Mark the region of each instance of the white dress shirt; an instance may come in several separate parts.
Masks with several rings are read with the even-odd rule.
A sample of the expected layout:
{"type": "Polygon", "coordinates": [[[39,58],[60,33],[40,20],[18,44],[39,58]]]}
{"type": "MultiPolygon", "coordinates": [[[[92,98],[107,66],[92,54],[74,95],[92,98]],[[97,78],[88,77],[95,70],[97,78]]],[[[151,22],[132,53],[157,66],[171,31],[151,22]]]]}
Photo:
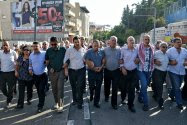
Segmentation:
{"type": "Polygon", "coordinates": [[[69,67],[71,69],[77,70],[82,68],[85,67],[84,60],[84,56],[86,52],[87,51],[83,48],[79,48],[81,49],[77,50],[73,47],[69,48],[68,48],[65,55],[64,62],[65,64],[68,59],[69,59],[70,62],[69,67]]]}
{"type": "Polygon", "coordinates": [[[131,70],[129,71],[136,69],[137,68],[137,64],[134,63],[135,60],[138,56],[138,52],[136,48],[134,48],[131,50],[126,46],[122,48],[121,51],[121,59],[123,59],[124,63],[119,66],[122,67],[122,66],[126,68],[124,69],[131,70]]]}
{"type": "Polygon", "coordinates": [[[17,61],[18,56],[16,52],[12,50],[9,50],[11,51],[7,53],[3,53],[5,52],[3,51],[0,52],[0,56],[1,70],[3,72],[8,72],[15,71],[16,59],[17,61]]]}
{"type": "Polygon", "coordinates": [[[154,59],[155,59],[161,62],[161,66],[159,66],[155,64],[155,68],[161,71],[167,71],[169,60],[169,59],[166,53],[164,53],[160,50],[159,50],[155,52],[154,59]]]}
{"type": "Polygon", "coordinates": [[[169,60],[175,60],[177,61],[177,65],[169,65],[168,67],[168,71],[169,71],[178,75],[185,75],[185,69],[184,65],[183,65],[185,61],[187,58],[187,50],[185,48],[181,48],[181,49],[180,53],[178,53],[176,48],[174,47],[173,47],[169,49],[168,48],[167,53],[169,60]]]}

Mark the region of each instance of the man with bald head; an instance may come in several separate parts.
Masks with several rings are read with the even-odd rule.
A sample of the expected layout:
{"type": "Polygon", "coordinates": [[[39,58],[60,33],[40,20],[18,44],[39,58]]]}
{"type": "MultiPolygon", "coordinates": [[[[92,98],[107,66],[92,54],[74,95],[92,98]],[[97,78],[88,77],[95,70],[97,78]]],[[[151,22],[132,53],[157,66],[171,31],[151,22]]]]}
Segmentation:
{"type": "Polygon", "coordinates": [[[104,79],[104,85],[105,101],[107,102],[109,101],[110,89],[111,83],[112,85],[112,97],[111,102],[112,108],[116,110],[117,108],[117,93],[119,80],[120,72],[120,54],[120,48],[117,48],[117,37],[115,36],[111,36],[109,44],[109,47],[105,48],[104,51],[104,55],[106,62],[105,62],[104,79]]]}
{"type": "Polygon", "coordinates": [[[13,98],[13,92],[15,84],[14,80],[15,81],[16,80],[15,75],[15,69],[16,61],[18,57],[17,53],[14,51],[10,49],[10,45],[8,41],[3,41],[2,45],[3,47],[3,51],[0,52],[0,56],[1,70],[1,89],[3,93],[7,98],[7,108],[10,107],[10,104],[13,98]],[[8,86],[8,91],[7,89],[8,86]]]}

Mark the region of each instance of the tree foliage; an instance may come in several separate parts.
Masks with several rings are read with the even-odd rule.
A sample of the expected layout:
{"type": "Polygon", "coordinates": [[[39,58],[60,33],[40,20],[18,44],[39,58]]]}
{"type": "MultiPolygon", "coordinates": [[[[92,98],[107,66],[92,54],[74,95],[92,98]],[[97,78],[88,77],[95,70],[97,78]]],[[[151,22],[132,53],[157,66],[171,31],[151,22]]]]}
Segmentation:
{"type": "Polygon", "coordinates": [[[164,16],[164,11],[165,7],[168,7],[172,3],[178,1],[176,0],[142,0],[142,1],[138,3],[134,3],[132,6],[136,8],[134,9],[130,9],[128,5],[125,7],[124,8],[121,20],[121,23],[117,26],[114,27],[107,35],[104,33],[96,33],[95,38],[98,38],[98,36],[96,35],[100,34],[99,37],[100,38],[105,38],[104,40],[110,37],[110,35],[114,35],[118,37],[119,41],[121,44],[125,42],[127,37],[131,35],[133,36],[138,35],[139,35],[144,32],[147,32],[154,28],[154,19],[156,22],[156,27],[161,27],[166,25],[166,22],[164,16]],[[154,8],[156,8],[156,18],[155,20],[154,13],[154,8]],[[105,35],[101,37],[100,35],[105,35]]]}

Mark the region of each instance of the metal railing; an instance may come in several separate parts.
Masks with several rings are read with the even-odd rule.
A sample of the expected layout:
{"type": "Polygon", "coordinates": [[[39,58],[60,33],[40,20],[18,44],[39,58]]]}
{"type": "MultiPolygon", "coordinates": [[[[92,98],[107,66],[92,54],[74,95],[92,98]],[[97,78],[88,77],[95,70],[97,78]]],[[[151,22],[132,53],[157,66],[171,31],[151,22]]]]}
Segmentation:
{"type": "Polygon", "coordinates": [[[166,7],[165,12],[165,17],[167,21],[167,23],[171,23],[185,19],[187,19],[187,0],[178,0],[178,1],[171,4],[170,6],[166,7]]]}

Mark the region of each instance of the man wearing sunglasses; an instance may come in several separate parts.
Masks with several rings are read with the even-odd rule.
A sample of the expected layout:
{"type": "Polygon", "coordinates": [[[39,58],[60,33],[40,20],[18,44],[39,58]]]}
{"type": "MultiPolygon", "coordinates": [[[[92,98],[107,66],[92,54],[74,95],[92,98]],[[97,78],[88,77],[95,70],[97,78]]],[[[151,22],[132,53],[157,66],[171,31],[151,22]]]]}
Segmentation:
{"type": "Polygon", "coordinates": [[[54,95],[55,104],[54,108],[57,109],[57,112],[62,112],[63,108],[64,98],[64,80],[65,76],[64,73],[63,62],[66,50],[64,47],[62,47],[58,46],[58,42],[56,37],[51,37],[50,42],[51,47],[46,51],[46,55],[45,57],[49,72],[49,77],[51,81],[53,95],[54,95]]]}
{"type": "Polygon", "coordinates": [[[165,108],[163,106],[164,101],[162,97],[163,91],[163,85],[165,81],[166,77],[167,69],[169,61],[168,57],[166,53],[167,49],[168,46],[166,42],[162,42],[158,45],[160,46],[160,50],[156,51],[154,57],[155,68],[153,72],[153,76],[152,76],[154,84],[154,92],[156,96],[156,101],[158,101],[159,107],[161,109],[165,108]]]}

